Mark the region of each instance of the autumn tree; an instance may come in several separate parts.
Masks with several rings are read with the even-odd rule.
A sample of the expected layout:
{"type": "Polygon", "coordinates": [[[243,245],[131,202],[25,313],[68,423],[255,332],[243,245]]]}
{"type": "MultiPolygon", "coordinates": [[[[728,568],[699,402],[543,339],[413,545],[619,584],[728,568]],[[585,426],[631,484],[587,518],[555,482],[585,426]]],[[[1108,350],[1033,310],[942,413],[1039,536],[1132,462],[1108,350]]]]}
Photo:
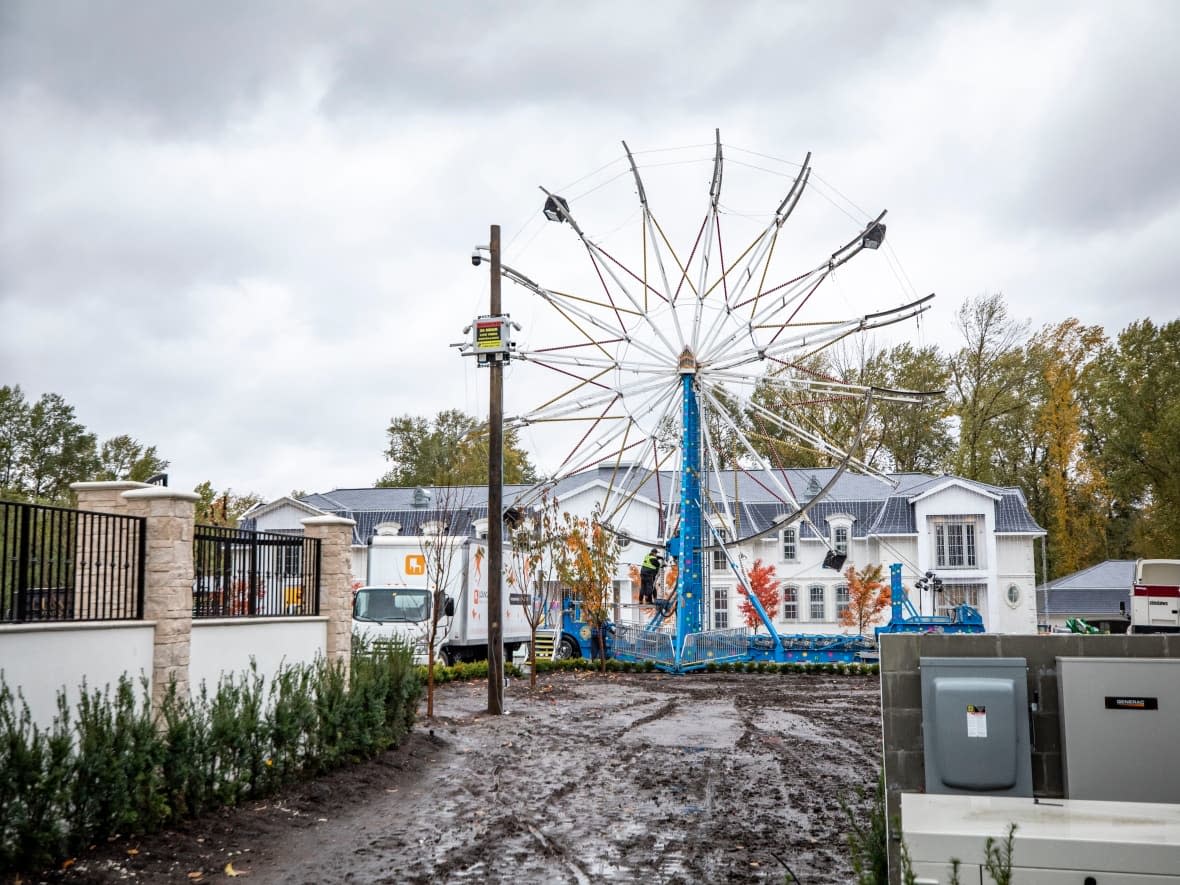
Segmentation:
{"type": "Polygon", "coordinates": [[[555,539],[559,538],[560,515],[556,499],[545,496],[540,505],[526,515],[514,526],[509,528],[508,538],[511,550],[505,580],[511,593],[516,595],[530,629],[529,659],[530,663],[530,686],[535,688],[537,676],[536,657],[536,640],[538,629],[545,621],[556,595],[558,577],[553,547],[555,539]]]}
{"type": "Polygon", "coordinates": [[[763,622],[755,607],[749,599],[749,592],[753,593],[769,617],[773,618],[779,607],[781,582],[777,580],[774,564],[763,565],[761,558],[757,558],[747,573],[748,592],[746,586],[739,586],[738,591],[744,598],[740,601],[739,610],[748,626],[757,629],[763,622]]]}
{"type": "MultiPolygon", "coordinates": [[[[375,484],[379,487],[486,485],[488,478],[488,453],[489,439],[485,423],[458,410],[443,410],[432,419],[419,416],[405,415],[392,419],[387,431],[389,443],[385,455],[392,466],[375,484]]],[[[503,449],[503,482],[508,483],[532,482],[535,477],[535,471],[526,453],[520,447],[515,430],[505,430],[503,449]]]]}
{"type": "Polygon", "coordinates": [[[234,527],[245,513],[254,507],[264,502],[262,496],[256,493],[235,494],[231,489],[220,491],[215,490],[211,482],[207,480],[196,486],[193,490],[199,497],[195,505],[195,520],[198,524],[215,526],[234,527]]]}
{"type": "Polygon", "coordinates": [[[597,632],[603,675],[606,671],[605,627],[608,620],[612,586],[620,553],[616,535],[601,524],[597,505],[589,519],[563,512],[558,526],[557,541],[554,546],[555,569],[560,581],[580,603],[583,615],[589,625],[597,632]]]}
{"type": "Polygon", "coordinates": [[[844,576],[848,589],[849,600],[847,606],[840,614],[839,623],[844,626],[856,628],[858,635],[863,636],[867,628],[876,622],[881,612],[891,604],[890,590],[884,578],[882,564],[873,564],[858,571],[855,567],[850,565],[845,571],[844,576]]]}

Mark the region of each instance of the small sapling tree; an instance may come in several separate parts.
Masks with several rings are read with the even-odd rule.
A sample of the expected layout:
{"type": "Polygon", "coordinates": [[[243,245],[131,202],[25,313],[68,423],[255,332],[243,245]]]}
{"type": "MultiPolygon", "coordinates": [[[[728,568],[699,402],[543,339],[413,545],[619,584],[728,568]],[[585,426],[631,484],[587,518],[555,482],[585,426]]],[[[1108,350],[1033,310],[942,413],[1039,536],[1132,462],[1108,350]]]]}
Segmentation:
{"type": "Polygon", "coordinates": [[[866,628],[875,623],[883,610],[891,604],[891,597],[889,589],[883,577],[883,568],[881,564],[875,564],[858,571],[855,567],[850,565],[844,573],[848,588],[849,600],[839,619],[840,625],[856,628],[859,635],[864,635],[866,628]]]}
{"type": "Polygon", "coordinates": [[[536,655],[536,638],[539,627],[544,621],[556,594],[557,574],[552,548],[558,532],[559,513],[556,500],[546,496],[541,505],[515,527],[509,537],[511,551],[506,572],[506,581],[512,594],[517,597],[530,629],[529,659],[530,663],[530,687],[535,688],[537,676],[536,655]]]}
{"type": "MultiPolygon", "coordinates": [[[[773,618],[778,609],[780,598],[780,581],[776,579],[775,567],[771,564],[763,564],[759,557],[747,573],[748,590],[753,593],[769,617],[773,618]]],[[[762,622],[753,604],[749,601],[747,587],[739,586],[739,592],[744,598],[740,601],[739,610],[747,626],[757,629],[762,622]]]]}
{"type": "Polygon", "coordinates": [[[611,588],[620,553],[616,536],[599,522],[600,510],[596,507],[590,519],[575,517],[566,512],[562,513],[561,526],[554,552],[556,571],[560,581],[580,603],[585,621],[597,632],[603,675],[606,672],[605,628],[608,619],[611,588]]]}
{"type": "MultiPolygon", "coordinates": [[[[441,657],[441,647],[454,611],[454,601],[447,598],[447,590],[459,575],[461,564],[460,551],[467,537],[452,534],[452,524],[461,508],[455,489],[445,487],[437,490],[437,511],[422,523],[420,546],[427,586],[431,599],[429,618],[423,623],[424,643],[428,653],[427,668],[427,717],[433,717],[434,681],[436,663],[441,657]]],[[[478,547],[472,555],[480,555],[478,547]]]]}

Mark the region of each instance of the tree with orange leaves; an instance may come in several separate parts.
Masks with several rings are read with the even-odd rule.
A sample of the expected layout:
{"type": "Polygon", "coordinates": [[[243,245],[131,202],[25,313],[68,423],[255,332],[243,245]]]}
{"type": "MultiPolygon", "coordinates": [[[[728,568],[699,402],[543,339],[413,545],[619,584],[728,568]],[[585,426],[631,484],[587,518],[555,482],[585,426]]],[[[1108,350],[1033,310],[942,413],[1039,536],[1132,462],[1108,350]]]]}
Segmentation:
{"type": "Polygon", "coordinates": [[[567,512],[562,514],[562,523],[558,530],[559,541],[554,546],[554,563],[559,580],[579,600],[585,620],[597,632],[603,675],[606,671],[604,630],[608,619],[612,584],[619,558],[618,537],[599,522],[599,511],[596,507],[590,519],[573,516],[567,512]]]}
{"type": "MultiPolygon", "coordinates": [[[[778,608],[780,597],[780,582],[775,577],[775,568],[772,564],[763,565],[760,558],[755,560],[747,575],[749,591],[752,591],[769,617],[773,618],[778,608]]],[[[762,622],[753,604],[749,601],[747,588],[739,586],[739,593],[746,598],[740,602],[739,610],[747,625],[756,629],[762,622]]]]}
{"type": "Polygon", "coordinates": [[[866,628],[876,622],[881,612],[891,604],[890,590],[884,578],[882,564],[875,564],[858,571],[851,564],[846,570],[844,575],[848,588],[849,601],[839,618],[839,623],[844,626],[856,628],[859,635],[864,635],[866,628]]]}

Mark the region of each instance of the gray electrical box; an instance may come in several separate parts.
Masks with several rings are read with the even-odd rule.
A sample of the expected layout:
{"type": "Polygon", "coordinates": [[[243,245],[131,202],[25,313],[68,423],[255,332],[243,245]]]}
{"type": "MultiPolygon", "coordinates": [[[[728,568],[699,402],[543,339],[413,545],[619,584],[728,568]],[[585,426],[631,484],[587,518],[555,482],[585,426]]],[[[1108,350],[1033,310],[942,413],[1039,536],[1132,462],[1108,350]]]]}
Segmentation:
{"type": "Polygon", "coordinates": [[[1176,746],[1180,731],[1180,659],[1060,657],[1056,659],[1058,681],[1065,796],[1072,799],[1167,803],[1180,803],[1180,768],[1177,764],[1176,746]]]}
{"type": "Polygon", "coordinates": [[[920,662],[926,792],[939,794],[960,793],[1031,797],[1033,793],[1027,693],[1027,662],[1022,658],[922,658],[920,662]]]}

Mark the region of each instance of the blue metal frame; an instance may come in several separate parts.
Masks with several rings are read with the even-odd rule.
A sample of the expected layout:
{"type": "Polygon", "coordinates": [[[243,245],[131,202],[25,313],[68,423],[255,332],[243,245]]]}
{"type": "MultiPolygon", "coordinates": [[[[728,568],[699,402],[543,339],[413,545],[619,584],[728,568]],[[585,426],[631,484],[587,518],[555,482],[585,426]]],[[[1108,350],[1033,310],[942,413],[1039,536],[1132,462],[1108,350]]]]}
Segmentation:
{"type": "Polygon", "coordinates": [[[679,563],[677,579],[677,599],[675,651],[677,669],[681,666],[684,640],[688,634],[700,632],[702,628],[703,574],[701,556],[700,449],[700,415],[695,386],[695,361],[690,368],[682,368],[682,438],[680,524],[677,548],[679,563]]]}
{"type": "Polygon", "coordinates": [[[899,562],[890,565],[890,588],[892,604],[891,621],[886,625],[875,629],[875,635],[912,632],[949,633],[984,633],[984,625],[980,613],[970,605],[962,604],[956,607],[950,616],[922,615],[914,608],[903,586],[901,576],[902,566],[899,562]]]}

